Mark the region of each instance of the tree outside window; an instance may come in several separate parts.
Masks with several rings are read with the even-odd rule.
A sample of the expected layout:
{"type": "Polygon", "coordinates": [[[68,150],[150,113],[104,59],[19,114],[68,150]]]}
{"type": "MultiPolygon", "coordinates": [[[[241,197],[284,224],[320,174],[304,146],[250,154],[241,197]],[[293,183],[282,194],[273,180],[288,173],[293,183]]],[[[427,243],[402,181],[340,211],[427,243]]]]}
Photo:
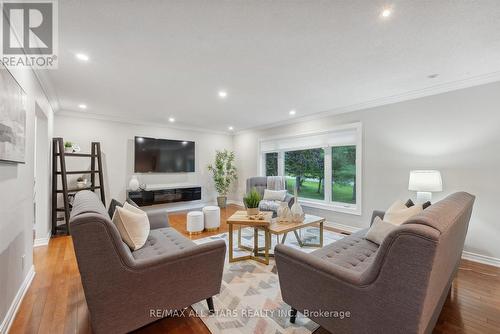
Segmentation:
{"type": "Polygon", "coordinates": [[[295,187],[297,187],[299,197],[313,199],[324,200],[324,151],[321,147],[316,149],[312,149],[292,151],[285,152],[285,174],[287,181],[287,188],[289,192],[294,193],[295,187]]]}
{"type": "Polygon", "coordinates": [[[273,152],[271,153],[266,153],[265,156],[265,175],[268,176],[277,176],[278,174],[278,154],[277,152],[273,152]]]}
{"type": "Polygon", "coordinates": [[[350,204],[356,204],[356,146],[340,146],[336,147],[332,147],[332,201],[350,204]]]}

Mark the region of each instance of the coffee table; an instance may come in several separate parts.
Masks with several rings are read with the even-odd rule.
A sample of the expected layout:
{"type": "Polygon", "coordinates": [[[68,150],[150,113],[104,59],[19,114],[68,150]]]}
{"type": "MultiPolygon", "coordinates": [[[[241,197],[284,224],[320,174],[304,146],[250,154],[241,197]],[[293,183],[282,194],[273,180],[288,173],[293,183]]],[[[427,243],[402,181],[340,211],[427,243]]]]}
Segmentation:
{"type": "Polygon", "coordinates": [[[314,215],[305,215],[304,221],[296,223],[292,222],[284,223],[273,220],[271,212],[264,212],[264,220],[251,220],[245,211],[236,211],[227,221],[229,232],[229,262],[236,262],[251,259],[265,264],[269,264],[269,257],[275,255],[270,253],[271,241],[271,235],[273,234],[277,236],[278,243],[284,243],[289,232],[293,232],[300,246],[317,247],[323,247],[323,229],[325,219],[314,215]],[[304,242],[301,238],[298,232],[302,229],[311,226],[317,226],[319,229],[319,242],[315,244],[304,242]],[[241,240],[241,227],[254,227],[254,243],[253,248],[242,245],[241,240]],[[251,252],[250,255],[234,257],[233,250],[234,245],[233,238],[234,225],[238,226],[238,238],[237,247],[251,252]],[[264,231],[265,241],[263,247],[259,247],[258,234],[259,230],[264,231]],[[281,241],[278,237],[282,235],[281,241]]]}
{"type": "Polygon", "coordinates": [[[325,219],[317,216],[306,214],[303,222],[292,222],[284,223],[275,221],[268,227],[269,233],[277,236],[278,242],[284,244],[287,236],[289,232],[293,232],[301,248],[305,246],[312,247],[323,247],[323,227],[325,219]],[[317,226],[319,229],[319,243],[316,244],[304,242],[299,235],[298,231],[305,227],[309,227],[311,226],[317,226]],[[279,239],[279,235],[283,235],[280,242],[279,239]]]}
{"type": "Polygon", "coordinates": [[[249,218],[246,211],[236,211],[232,216],[227,219],[229,239],[229,262],[236,262],[251,259],[265,264],[269,264],[270,234],[268,228],[272,221],[272,212],[264,212],[264,220],[253,220],[249,218]],[[252,248],[241,245],[241,227],[254,227],[254,247],[252,248]],[[233,251],[233,233],[234,225],[238,225],[238,248],[251,251],[251,254],[234,258],[233,251]],[[263,230],[265,235],[265,244],[263,248],[259,248],[258,233],[259,229],[263,230]],[[264,250],[263,254],[258,251],[263,249],[264,250]]]}

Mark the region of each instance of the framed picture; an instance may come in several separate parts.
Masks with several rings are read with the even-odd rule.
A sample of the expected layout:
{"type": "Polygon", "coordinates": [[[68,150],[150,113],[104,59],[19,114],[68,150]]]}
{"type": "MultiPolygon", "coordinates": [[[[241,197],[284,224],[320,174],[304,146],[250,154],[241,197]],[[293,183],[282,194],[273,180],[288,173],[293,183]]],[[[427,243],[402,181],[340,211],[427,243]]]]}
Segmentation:
{"type": "Polygon", "coordinates": [[[26,127],[26,115],[27,95],[19,84],[8,70],[4,66],[0,64],[0,161],[19,163],[25,163],[26,127]]]}

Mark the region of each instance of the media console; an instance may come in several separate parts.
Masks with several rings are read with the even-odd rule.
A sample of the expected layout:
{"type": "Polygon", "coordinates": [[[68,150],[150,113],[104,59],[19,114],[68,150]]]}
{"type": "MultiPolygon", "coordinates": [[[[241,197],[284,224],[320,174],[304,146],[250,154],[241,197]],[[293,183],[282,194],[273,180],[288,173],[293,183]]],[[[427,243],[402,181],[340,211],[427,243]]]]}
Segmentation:
{"type": "Polygon", "coordinates": [[[132,191],[128,191],[128,197],[139,206],[148,206],[158,204],[181,202],[188,201],[201,200],[201,186],[166,186],[163,188],[156,186],[151,189],[132,191]]]}

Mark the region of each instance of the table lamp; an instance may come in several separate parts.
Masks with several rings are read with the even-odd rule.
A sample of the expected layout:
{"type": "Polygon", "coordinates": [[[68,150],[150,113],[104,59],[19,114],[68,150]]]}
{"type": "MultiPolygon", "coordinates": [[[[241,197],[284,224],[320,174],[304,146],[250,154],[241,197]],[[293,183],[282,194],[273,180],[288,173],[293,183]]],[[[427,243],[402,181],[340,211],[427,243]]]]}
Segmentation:
{"type": "Polygon", "coordinates": [[[442,191],[442,180],[440,172],[436,170],[414,170],[410,172],[409,181],[409,185],[408,190],[417,192],[417,202],[424,203],[431,200],[432,196],[432,192],[438,192],[442,191]]]}

